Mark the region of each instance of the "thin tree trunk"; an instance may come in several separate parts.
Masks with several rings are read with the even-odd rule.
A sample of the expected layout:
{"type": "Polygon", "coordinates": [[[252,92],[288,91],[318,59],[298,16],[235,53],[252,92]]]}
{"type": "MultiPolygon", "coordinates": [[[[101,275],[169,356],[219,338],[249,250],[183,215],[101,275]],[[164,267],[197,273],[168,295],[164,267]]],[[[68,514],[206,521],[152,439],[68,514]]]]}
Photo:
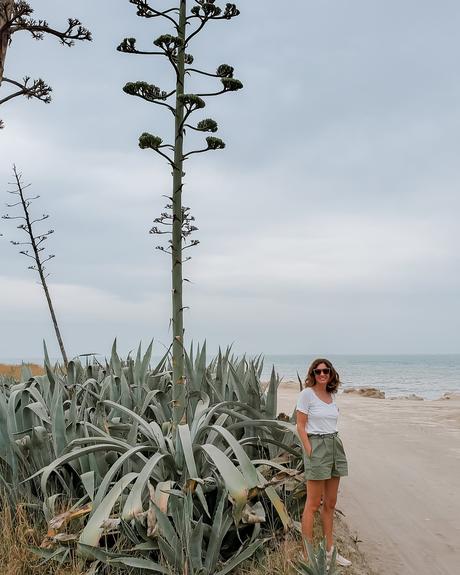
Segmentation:
{"type": "Polygon", "coordinates": [[[180,0],[180,10],[178,36],[184,41],[178,50],[178,60],[177,64],[178,72],[176,87],[175,128],[175,144],[173,178],[173,222],[172,245],[172,312],[173,344],[173,403],[174,422],[177,426],[181,421],[185,411],[185,388],[183,322],[183,312],[182,289],[183,285],[182,272],[182,216],[183,156],[183,127],[184,107],[180,98],[184,93],[185,44],[186,12],[186,0],[180,0]]]}
{"type": "Polygon", "coordinates": [[[6,59],[6,55],[8,47],[10,36],[9,31],[9,27],[6,27],[6,22],[11,16],[13,9],[14,4],[14,0],[0,0],[0,86],[3,80],[4,68],[6,59]]]}
{"type": "Polygon", "coordinates": [[[40,279],[48,305],[56,335],[61,352],[65,367],[67,368],[68,364],[68,360],[59,328],[58,323],[47,284],[43,266],[34,236],[31,222],[27,206],[26,200],[24,196],[20,179],[15,167],[14,169],[14,173],[20,197],[24,210],[27,229],[31,242],[40,279]]]}

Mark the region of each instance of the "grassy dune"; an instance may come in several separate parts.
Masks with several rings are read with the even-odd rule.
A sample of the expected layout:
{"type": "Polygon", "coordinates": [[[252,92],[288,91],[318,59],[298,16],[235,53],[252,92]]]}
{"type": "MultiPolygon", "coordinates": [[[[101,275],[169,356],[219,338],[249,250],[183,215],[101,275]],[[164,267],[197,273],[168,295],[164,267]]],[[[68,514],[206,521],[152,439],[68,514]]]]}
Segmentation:
{"type": "MultiPolygon", "coordinates": [[[[11,364],[0,364],[0,375],[3,375],[17,379],[20,377],[21,369],[22,365],[20,364],[15,365],[11,364]]],[[[35,364],[26,364],[31,370],[33,375],[40,375],[44,374],[44,370],[42,366],[35,364]]]]}

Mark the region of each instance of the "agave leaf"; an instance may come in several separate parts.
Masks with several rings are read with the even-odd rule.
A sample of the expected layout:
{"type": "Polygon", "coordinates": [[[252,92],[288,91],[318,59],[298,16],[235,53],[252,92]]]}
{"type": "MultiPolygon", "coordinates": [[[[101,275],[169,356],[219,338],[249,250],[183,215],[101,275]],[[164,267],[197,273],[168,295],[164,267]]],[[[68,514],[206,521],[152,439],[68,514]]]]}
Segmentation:
{"type": "Polygon", "coordinates": [[[279,379],[276,374],[273,365],[271,373],[270,381],[265,393],[265,413],[267,417],[275,418],[277,414],[277,394],[279,383],[279,379]]]}
{"type": "Polygon", "coordinates": [[[297,474],[297,471],[290,468],[284,466],[274,461],[265,459],[258,459],[256,460],[252,460],[252,462],[254,466],[259,465],[268,466],[277,470],[282,473],[286,473],[286,474],[291,476],[297,474]]]}
{"type": "MultiPolygon", "coordinates": [[[[35,385],[36,384],[33,384],[23,389],[25,392],[29,394],[36,402],[41,403],[47,413],[48,410],[47,407],[48,404],[46,402],[44,397],[40,392],[35,385]]],[[[46,381],[46,376],[41,376],[41,378],[45,378],[46,381]]],[[[35,378],[35,382],[39,383],[37,382],[38,378],[35,378]]]]}
{"type": "Polygon", "coordinates": [[[133,547],[134,552],[135,551],[149,551],[158,550],[158,545],[156,542],[152,541],[146,541],[144,542],[139,544],[133,547]]]}
{"type": "Polygon", "coordinates": [[[76,366],[75,362],[72,360],[68,362],[67,371],[67,385],[72,388],[74,387],[77,379],[76,366]]]}
{"type": "MultiPolygon", "coordinates": [[[[145,397],[144,401],[138,415],[143,415],[147,409],[153,402],[156,406],[161,405],[156,399],[156,396],[165,393],[160,389],[153,389],[148,392],[145,397]]],[[[167,414],[163,414],[162,420],[158,422],[161,423],[167,419],[167,414]]]]}
{"type": "Polygon", "coordinates": [[[168,564],[174,566],[179,569],[182,561],[182,550],[180,547],[174,549],[166,539],[166,538],[160,535],[157,537],[159,547],[161,554],[164,558],[168,564]]]}
{"type": "Polygon", "coordinates": [[[128,473],[116,483],[104,498],[92,515],[82,532],[79,539],[79,543],[86,545],[95,547],[98,546],[100,538],[104,530],[103,524],[105,520],[109,518],[112,509],[118,499],[128,485],[138,477],[138,473],[128,473]]]}
{"type": "Polygon", "coordinates": [[[110,559],[108,562],[109,565],[121,565],[140,570],[145,571],[170,575],[171,571],[159,564],[149,559],[145,559],[136,557],[121,556],[114,559],[110,559]]]}
{"type": "Polygon", "coordinates": [[[243,510],[242,519],[243,523],[253,525],[263,523],[266,521],[266,517],[265,510],[261,502],[259,501],[253,505],[247,504],[243,510]]]}
{"type": "Polygon", "coordinates": [[[106,434],[98,436],[88,436],[77,438],[71,441],[67,446],[65,452],[70,452],[76,447],[83,445],[96,444],[108,444],[119,447],[122,450],[130,449],[132,446],[124,441],[113,438],[106,434]]]}
{"type": "Polygon", "coordinates": [[[246,425],[240,425],[243,427],[248,425],[253,422],[253,420],[259,418],[260,414],[249,406],[243,403],[234,401],[224,401],[226,402],[221,402],[214,405],[208,409],[206,416],[201,425],[205,426],[209,425],[214,415],[219,412],[226,413],[241,420],[246,425]],[[248,412],[251,417],[246,416],[236,410],[240,409],[248,412]]]}
{"type": "Polygon", "coordinates": [[[207,573],[214,573],[219,559],[219,554],[223,539],[232,523],[232,519],[227,515],[224,519],[224,507],[228,497],[228,493],[225,489],[220,492],[220,498],[218,495],[218,502],[214,513],[212,527],[207,548],[205,559],[205,567],[207,573]]]}
{"type": "Polygon", "coordinates": [[[81,475],[80,478],[86,491],[88,494],[92,502],[94,500],[95,486],[95,475],[94,471],[90,471],[81,475]]]}
{"type": "Polygon", "coordinates": [[[111,407],[115,410],[123,413],[129,416],[132,420],[137,422],[143,434],[148,438],[152,440],[156,443],[156,437],[152,432],[148,422],[133,411],[123,405],[121,405],[109,400],[103,400],[102,402],[103,404],[111,407]]]}
{"type": "Polygon", "coordinates": [[[285,442],[276,440],[268,436],[264,436],[263,438],[245,437],[240,440],[240,445],[260,445],[261,439],[262,439],[263,444],[271,444],[281,448],[282,451],[291,454],[297,458],[302,458],[302,451],[300,447],[295,448],[285,442]]]}
{"type": "Polygon", "coordinates": [[[149,424],[152,433],[156,440],[157,444],[159,448],[162,452],[168,452],[164,435],[160,426],[156,421],[151,421],[149,424]]]}
{"type": "MultiPolygon", "coordinates": [[[[112,465],[103,478],[95,497],[93,507],[94,511],[98,507],[104,498],[107,492],[109,487],[116,475],[122,467],[129,459],[135,455],[139,458],[141,456],[140,451],[147,449],[147,447],[143,445],[138,445],[131,448],[120,456],[112,465]]],[[[148,461],[144,457],[141,461],[148,461]]]]}
{"type": "Polygon", "coordinates": [[[7,428],[10,434],[11,439],[14,433],[23,432],[22,423],[17,413],[17,404],[19,403],[21,396],[24,391],[23,389],[17,389],[11,392],[7,404],[8,413],[7,422],[7,428]]]}
{"type": "Polygon", "coordinates": [[[156,505],[163,513],[167,513],[168,502],[169,498],[169,491],[171,490],[173,483],[172,481],[166,481],[162,482],[159,482],[156,489],[155,494],[155,501],[156,505]]]}
{"type": "Polygon", "coordinates": [[[216,399],[219,403],[220,402],[224,401],[224,397],[221,393],[217,386],[222,387],[222,386],[221,382],[217,380],[213,382],[212,378],[208,372],[205,375],[207,387],[211,389],[212,393],[213,394],[209,394],[213,397],[213,403],[216,399]]]}
{"type": "Polygon", "coordinates": [[[55,375],[52,369],[51,364],[47,361],[45,361],[44,367],[45,367],[47,382],[48,380],[48,401],[52,398],[57,383],[56,380],[55,375]]]}
{"type": "MultiPolygon", "coordinates": [[[[190,478],[195,478],[199,476],[194,458],[192,442],[189,426],[187,424],[183,425],[178,425],[178,431],[182,446],[185,461],[190,478]]],[[[208,506],[201,486],[198,484],[196,491],[199,499],[207,516],[210,517],[208,506]]]]}
{"type": "Polygon", "coordinates": [[[292,525],[292,520],[289,515],[283,502],[273,486],[268,486],[270,487],[266,487],[265,492],[268,497],[275,508],[283,524],[284,530],[286,533],[292,525]]]}
{"type": "Polygon", "coordinates": [[[112,346],[111,357],[110,363],[113,370],[113,371],[117,377],[120,377],[122,371],[121,362],[117,353],[116,346],[117,348],[117,340],[115,337],[115,339],[112,346]]]}
{"type": "Polygon", "coordinates": [[[71,398],[71,403],[68,416],[68,422],[71,424],[67,428],[67,435],[68,439],[74,439],[77,434],[77,429],[79,421],[77,396],[74,392],[71,398]]]}
{"type": "Polygon", "coordinates": [[[60,546],[55,549],[48,549],[33,547],[29,548],[34,554],[44,559],[44,561],[55,560],[61,556],[68,550],[64,547],[60,546]]]}
{"type": "Polygon", "coordinates": [[[217,468],[223,480],[234,503],[233,515],[236,525],[240,520],[242,511],[248,500],[249,487],[243,475],[223,452],[213,445],[209,444],[201,445],[201,449],[207,453],[217,468]]]}
{"type": "Polygon", "coordinates": [[[219,570],[215,575],[225,575],[233,570],[238,565],[243,561],[247,559],[253,555],[255,551],[263,545],[268,539],[260,539],[253,542],[246,547],[236,555],[229,560],[225,563],[223,569],[219,570]]]}
{"type": "Polygon", "coordinates": [[[12,451],[12,445],[16,449],[18,449],[17,445],[12,439],[9,432],[8,419],[8,404],[5,396],[0,390],[0,456],[12,469],[13,465],[13,461],[14,457],[12,451]]]}
{"type": "Polygon", "coordinates": [[[59,455],[63,453],[68,442],[66,434],[66,426],[63,405],[62,390],[61,386],[58,382],[54,389],[54,391],[51,409],[52,417],[52,433],[56,455],[59,455]]]}
{"type": "Polygon", "coordinates": [[[162,357],[156,366],[153,370],[153,374],[157,375],[164,371],[165,369],[165,365],[170,355],[170,349],[168,349],[162,357]]]}
{"type": "Polygon", "coordinates": [[[167,515],[158,507],[156,507],[155,511],[158,525],[161,536],[160,543],[163,538],[164,541],[162,545],[160,544],[160,548],[165,552],[167,560],[172,564],[177,564],[179,559],[178,555],[180,550],[182,549],[182,545],[177,533],[167,515]]]}
{"type": "Polygon", "coordinates": [[[134,421],[131,425],[128,434],[126,438],[127,442],[131,445],[135,445],[137,440],[138,432],[138,427],[139,425],[137,421],[134,421]]]}
{"type": "Polygon", "coordinates": [[[153,345],[153,341],[152,339],[141,361],[136,362],[135,370],[137,379],[137,384],[142,387],[144,384],[151,358],[153,345]]]}
{"type": "MultiPolygon", "coordinates": [[[[194,366],[192,363],[193,361],[193,355],[190,356],[190,362],[187,362],[187,366],[189,371],[189,375],[190,381],[189,385],[191,390],[195,392],[200,392],[202,388],[202,385],[206,370],[206,340],[201,349],[201,351],[198,345],[194,366]]],[[[191,350],[191,354],[193,354],[193,350],[191,350]]]]}
{"type": "Polygon", "coordinates": [[[194,440],[197,432],[201,424],[204,419],[210,403],[210,397],[205,393],[201,391],[201,399],[197,402],[192,422],[190,427],[190,431],[192,439],[194,440]]]}
{"type": "MultiPolygon", "coordinates": [[[[84,557],[94,559],[102,563],[110,565],[116,565],[119,560],[121,565],[131,566],[127,563],[132,559],[136,560],[141,558],[129,557],[123,553],[114,553],[102,548],[84,544],[79,542],[78,547],[79,553],[84,557]]],[[[150,570],[156,565],[153,561],[149,561],[149,565],[142,563],[142,567],[139,569],[150,570]]],[[[158,573],[163,573],[166,575],[170,575],[170,571],[161,565],[156,568],[158,573]]],[[[136,569],[136,565],[132,565],[132,567],[136,569]]],[[[140,566],[141,562],[136,564],[140,566]]]]}
{"type": "MultiPolygon", "coordinates": [[[[209,428],[208,426],[209,431],[206,442],[211,444],[215,444],[214,443],[219,433],[210,426],[209,428]]],[[[221,413],[223,414],[220,414],[215,422],[215,425],[222,426],[229,417],[229,414],[225,413],[221,413]]]]}
{"type": "Polygon", "coordinates": [[[244,377],[244,385],[247,391],[248,403],[259,412],[261,411],[261,395],[260,382],[257,378],[256,371],[253,361],[249,362],[249,368],[246,373],[244,377]]]}
{"type": "Polygon", "coordinates": [[[189,552],[193,570],[199,570],[203,568],[202,551],[203,553],[203,521],[201,516],[193,529],[191,534],[190,541],[190,546],[189,552]]]}
{"type": "Polygon", "coordinates": [[[44,353],[44,363],[50,366],[51,368],[51,364],[50,361],[46,344],[45,340],[42,340],[44,353]]]}
{"type": "Polygon", "coordinates": [[[165,454],[155,453],[144,466],[142,470],[139,474],[128,496],[122,512],[122,520],[128,520],[143,512],[142,503],[142,496],[143,492],[146,487],[150,477],[155,468],[160,461],[168,455],[165,454]]]}
{"type": "Polygon", "coordinates": [[[228,364],[229,368],[229,372],[231,376],[231,380],[236,391],[236,394],[239,402],[241,402],[247,405],[251,405],[250,403],[248,394],[241,379],[244,375],[244,358],[235,369],[231,363],[228,364]],[[243,370],[240,368],[243,367],[243,370]]]}
{"type": "MultiPolygon", "coordinates": [[[[260,485],[260,480],[256,469],[246,453],[240,444],[228,430],[218,425],[212,425],[211,428],[221,435],[225,439],[237,458],[240,465],[240,470],[250,489],[260,485]]],[[[265,478],[261,485],[262,487],[265,483],[265,478]]]]}
{"type": "Polygon", "coordinates": [[[82,448],[63,455],[55,460],[47,466],[35,473],[23,481],[26,482],[42,474],[41,483],[41,488],[45,497],[47,497],[47,483],[49,478],[52,473],[58,470],[60,466],[70,462],[94,451],[101,451],[110,448],[113,450],[122,450],[116,446],[108,444],[102,444],[82,448]]]}
{"type": "Polygon", "coordinates": [[[229,430],[234,430],[249,426],[254,427],[265,427],[269,428],[274,427],[291,433],[298,437],[297,431],[295,425],[281,420],[275,420],[265,419],[251,420],[247,419],[233,424],[228,427],[229,430]]]}
{"type": "Polygon", "coordinates": [[[124,407],[132,410],[134,406],[133,404],[133,400],[130,387],[125,374],[124,370],[122,369],[120,377],[120,404],[124,407]]]}

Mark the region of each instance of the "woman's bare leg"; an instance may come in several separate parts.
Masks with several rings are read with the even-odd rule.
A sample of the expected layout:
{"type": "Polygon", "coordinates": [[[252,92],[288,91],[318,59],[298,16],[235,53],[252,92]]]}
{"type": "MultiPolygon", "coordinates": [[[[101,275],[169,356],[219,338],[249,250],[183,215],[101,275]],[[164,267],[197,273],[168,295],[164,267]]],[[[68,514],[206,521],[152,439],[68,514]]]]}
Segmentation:
{"type": "Polygon", "coordinates": [[[326,538],[326,548],[328,552],[333,545],[333,520],[336,503],[340,477],[333,477],[324,481],[324,495],[321,516],[324,537],[326,538]]]}
{"type": "Polygon", "coordinates": [[[307,480],[307,497],[302,518],[302,535],[307,541],[312,542],[313,536],[313,524],[315,512],[320,508],[324,487],[325,480],[307,480]]]}

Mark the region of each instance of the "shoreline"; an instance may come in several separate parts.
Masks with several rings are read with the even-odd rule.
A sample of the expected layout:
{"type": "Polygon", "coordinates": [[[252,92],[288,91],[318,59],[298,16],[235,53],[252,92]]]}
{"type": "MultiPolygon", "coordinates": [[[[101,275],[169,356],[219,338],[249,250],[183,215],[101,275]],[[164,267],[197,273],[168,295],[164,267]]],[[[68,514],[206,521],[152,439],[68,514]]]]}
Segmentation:
{"type": "MultiPolygon", "coordinates": [[[[370,386],[348,386],[344,387],[342,383],[337,394],[338,397],[345,395],[351,394],[363,397],[369,397],[377,399],[392,400],[407,400],[428,401],[426,402],[455,399],[460,399],[460,383],[458,388],[442,392],[441,395],[434,397],[424,397],[421,393],[405,392],[398,395],[390,394],[382,388],[370,386]],[[384,395],[379,397],[379,393],[384,395]]],[[[291,392],[295,390],[298,393],[300,393],[299,382],[294,380],[281,380],[279,390],[285,389],[291,392]]],[[[263,385],[268,385],[268,382],[263,382],[263,385]]]]}

